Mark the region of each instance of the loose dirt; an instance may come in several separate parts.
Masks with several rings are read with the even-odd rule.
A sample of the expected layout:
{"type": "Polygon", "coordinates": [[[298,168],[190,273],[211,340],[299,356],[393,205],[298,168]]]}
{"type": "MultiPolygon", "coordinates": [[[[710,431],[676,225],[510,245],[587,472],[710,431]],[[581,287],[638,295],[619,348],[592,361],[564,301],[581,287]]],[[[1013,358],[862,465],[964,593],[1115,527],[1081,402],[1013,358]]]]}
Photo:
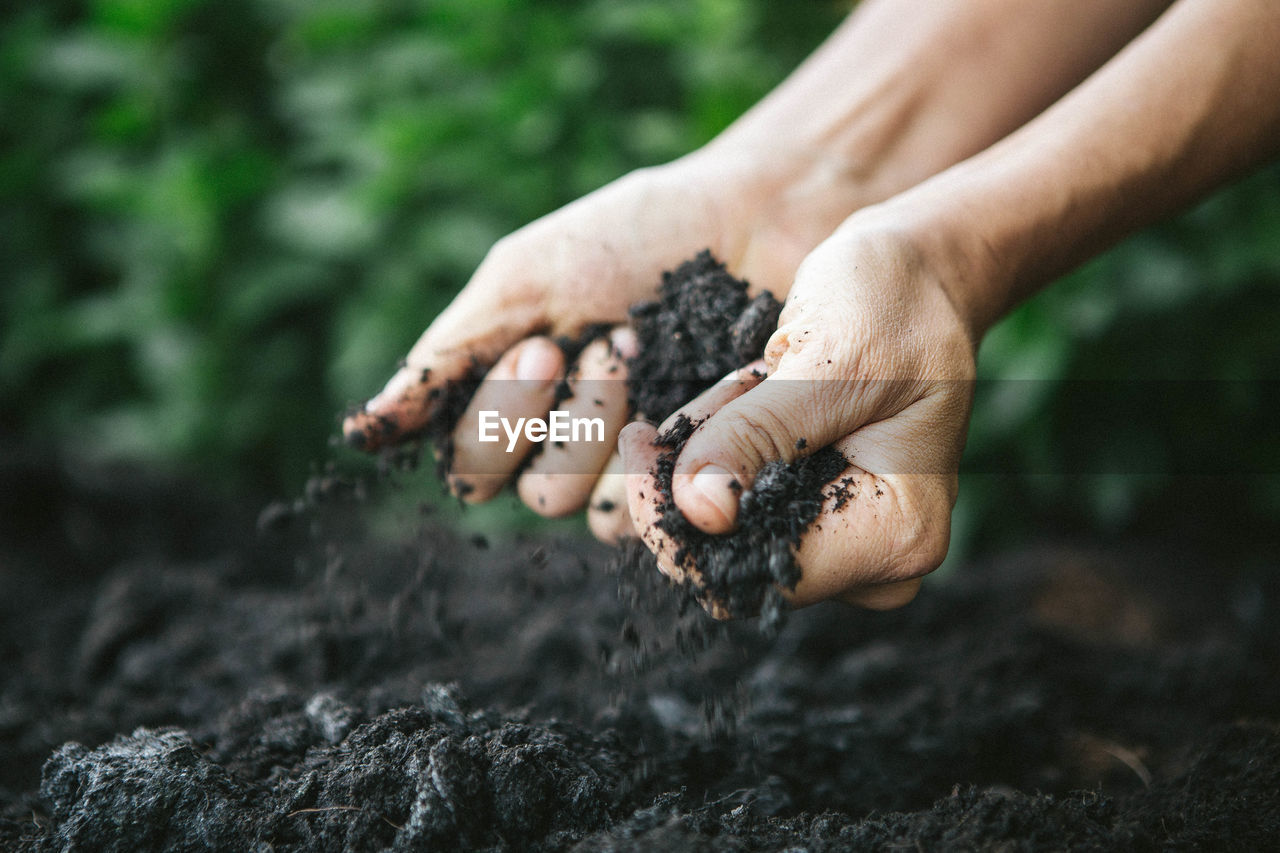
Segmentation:
{"type": "Polygon", "coordinates": [[[184,484],[10,460],[0,473],[6,496],[24,489],[29,500],[11,505],[0,555],[5,590],[0,623],[0,845],[8,849],[202,850],[529,849],[533,850],[1144,849],[1265,849],[1280,833],[1280,589],[1274,567],[1251,575],[1146,548],[1106,556],[1079,549],[1045,550],[982,563],[932,583],[903,611],[876,614],[823,605],[793,614],[772,641],[750,623],[714,624],[651,574],[632,575],[610,550],[583,542],[470,543],[426,515],[416,536],[370,538],[359,529],[351,489],[255,536],[251,517],[184,484]],[[1114,631],[1095,619],[1128,602],[1114,631]]]}
{"type": "MultiPolygon", "coordinates": [[[[104,471],[61,462],[9,439],[0,443],[0,847],[21,850],[527,850],[540,851],[1266,849],[1280,836],[1280,574],[1275,565],[1240,568],[1169,546],[1100,554],[1080,546],[1033,550],[979,563],[927,583],[915,603],[896,613],[868,613],[826,604],[774,620],[715,623],[659,577],[642,548],[618,552],[581,540],[468,538],[429,508],[375,535],[363,528],[369,484],[329,470],[294,503],[244,506],[204,495],[198,486],[129,469],[104,471]]],[[[663,520],[705,574],[707,589],[739,610],[778,610],[769,591],[798,577],[786,558],[844,461],[820,449],[791,466],[762,471],[743,510],[747,538],[702,537],[666,510],[663,520]]],[[[699,289],[667,276],[659,302],[636,309],[636,324],[687,350],[686,370],[633,395],[640,411],[658,420],[761,349],[777,312],[704,255],[682,268],[699,289]],[[702,334],[729,328],[730,342],[702,348],[702,334]]],[[[685,422],[663,439],[675,450],[694,426],[685,422]]],[[[669,350],[632,370],[676,363],[669,350]]],[[[467,391],[461,385],[445,409],[459,412],[467,391]]]]}

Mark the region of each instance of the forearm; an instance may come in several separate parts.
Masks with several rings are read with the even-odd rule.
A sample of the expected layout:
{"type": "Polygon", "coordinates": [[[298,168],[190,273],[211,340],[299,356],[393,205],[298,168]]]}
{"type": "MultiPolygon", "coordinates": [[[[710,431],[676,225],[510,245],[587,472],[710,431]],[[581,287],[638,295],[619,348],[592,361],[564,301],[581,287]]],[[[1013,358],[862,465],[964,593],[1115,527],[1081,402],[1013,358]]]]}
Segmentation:
{"type": "Polygon", "coordinates": [[[743,152],[779,182],[800,182],[799,194],[806,195],[805,181],[821,185],[825,201],[833,184],[843,190],[844,200],[826,202],[839,217],[830,227],[859,206],[884,199],[989,146],[1032,118],[1094,71],[1159,15],[1171,0],[1075,0],[1066,3],[1019,0],[970,0],[966,2],[930,2],[926,0],[865,0],[821,48],[772,93],[706,148],[712,155],[733,158],[743,152]]]}
{"type": "Polygon", "coordinates": [[[947,257],[966,259],[946,283],[976,337],[1021,298],[1137,228],[1168,215],[1225,182],[1280,153],[1280,6],[1271,0],[1180,0],[1153,26],[1083,84],[1027,126],[982,153],[850,221],[851,228],[870,225],[906,231],[947,257]]]}

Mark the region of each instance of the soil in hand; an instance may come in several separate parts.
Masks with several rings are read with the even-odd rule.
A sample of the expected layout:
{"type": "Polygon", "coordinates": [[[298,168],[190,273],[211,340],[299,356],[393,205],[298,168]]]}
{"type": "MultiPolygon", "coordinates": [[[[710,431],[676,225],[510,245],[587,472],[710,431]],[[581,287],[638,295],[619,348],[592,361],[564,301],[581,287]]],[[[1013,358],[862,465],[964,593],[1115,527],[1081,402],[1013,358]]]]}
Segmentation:
{"type": "Polygon", "coordinates": [[[774,461],[764,465],[749,488],[739,487],[739,510],[735,530],[721,535],[706,534],[689,522],[675,504],[672,491],[672,475],[677,457],[697,425],[681,415],[670,429],[658,436],[655,442],[664,449],[658,460],[655,480],[658,491],[653,500],[660,513],[658,528],[676,544],[673,561],[692,580],[692,590],[708,607],[721,608],[727,616],[760,615],[765,628],[775,629],[782,613],[781,589],[793,589],[802,576],[794,554],[806,529],[817,519],[825,502],[844,492],[837,480],[849,463],[835,448],[827,447],[790,463],[774,461]]]}
{"type": "MultiPolygon", "coordinates": [[[[672,473],[679,454],[698,425],[681,415],[656,441],[663,448],[656,469],[657,494],[651,497],[660,516],[658,527],[675,545],[674,560],[686,579],[689,591],[714,611],[734,616],[761,614],[766,627],[775,628],[782,612],[780,589],[792,589],[801,578],[794,554],[804,532],[817,518],[825,501],[843,488],[834,481],[849,464],[834,447],[815,448],[793,462],[773,461],[764,466],[752,484],[730,484],[740,492],[737,525],[731,533],[710,536],[687,521],[672,497],[672,473]]],[[[767,290],[750,300],[747,283],[735,278],[706,250],[663,276],[659,300],[633,307],[632,318],[640,349],[627,368],[636,411],[657,424],[732,371],[758,360],[776,326],[781,306],[767,290]]],[[[654,565],[651,559],[640,556],[645,565],[654,565]]]]}
{"type": "Polygon", "coordinates": [[[637,335],[638,353],[628,361],[629,390],[633,409],[638,417],[657,424],[736,369],[760,358],[777,322],[782,306],[768,290],[752,298],[748,296],[748,283],[733,277],[708,249],[663,275],[657,300],[636,304],[630,311],[631,324],[637,335]]]}

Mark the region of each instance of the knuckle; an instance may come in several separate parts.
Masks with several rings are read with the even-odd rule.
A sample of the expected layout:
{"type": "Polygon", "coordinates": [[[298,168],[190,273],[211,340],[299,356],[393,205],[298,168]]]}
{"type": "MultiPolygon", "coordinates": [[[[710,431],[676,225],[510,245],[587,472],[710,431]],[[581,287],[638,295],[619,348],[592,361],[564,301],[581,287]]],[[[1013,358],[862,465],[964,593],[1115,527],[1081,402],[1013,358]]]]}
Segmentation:
{"type": "Polygon", "coordinates": [[[901,524],[895,544],[891,578],[895,580],[907,580],[919,578],[937,569],[945,558],[949,548],[950,536],[950,506],[944,501],[931,497],[921,501],[906,500],[900,502],[900,520],[901,524]]]}
{"type": "Polygon", "coordinates": [[[805,322],[797,316],[793,321],[780,326],[770,337],[766,344],[765,355],[767,363],[773,368],[784,357],[799,355],[811,346],[822,341],[824,337],[821,333],[821,323],[805,322]]]}
{"type": "Polygon", "coordinates": [[[723,439],[725,448],[740,458],[749,460],[755,468],[769,461],[790,458],[787,451],[793,451],[793,443],[787,439],[791,431],[782,417],[771,409],[759,406],[751,406],[736,413],[734,420],[725,431],[723,439]]]}
{"type": "Polygon", "coordinates": [[[768,372],[772,373],[776,370],[781,359],[790,349],[790,337],[789,328],[779,327],[770,337],[766,343],[764,354],[765,361],[768,372]]]}

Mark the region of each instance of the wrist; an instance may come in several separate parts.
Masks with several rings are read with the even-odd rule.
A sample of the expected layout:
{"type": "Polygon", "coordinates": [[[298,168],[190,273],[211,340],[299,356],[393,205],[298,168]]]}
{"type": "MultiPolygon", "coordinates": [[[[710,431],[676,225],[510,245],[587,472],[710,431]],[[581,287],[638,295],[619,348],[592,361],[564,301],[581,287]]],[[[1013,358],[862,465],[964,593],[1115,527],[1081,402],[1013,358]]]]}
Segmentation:
{"type": "Polygon", "coordinates": [[[743,137],[724,135],[669,165],[676,179],[705,186],[721,227],[721,257],[735,274],[783,299],[789,291],[800,262],[854,211],[874,200],[855,166],[821,149],[778,144],[768,145],[743,137]]]}
{"type": "Polygon", "coordinates": [[[960,202],[931,197],[911,198],[911,193],[858,211],[840,226],[840,232],[898,247],[898,251],[912,257],[919,283],[936,285],[951,305],[975,351],[988,330],[1013,306],[1017,287],[1011,266],[993,238],[960,202]]]}

